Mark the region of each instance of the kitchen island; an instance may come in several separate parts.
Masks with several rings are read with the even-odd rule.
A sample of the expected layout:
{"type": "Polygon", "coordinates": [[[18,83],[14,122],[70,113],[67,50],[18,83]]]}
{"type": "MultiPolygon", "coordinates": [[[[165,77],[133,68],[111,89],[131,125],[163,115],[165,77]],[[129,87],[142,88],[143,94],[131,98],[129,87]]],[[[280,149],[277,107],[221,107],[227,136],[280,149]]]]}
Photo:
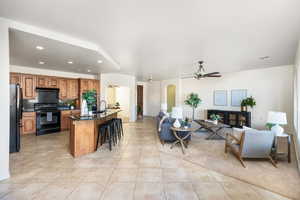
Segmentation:
{"type": "Polygon", "coordinates": [[[77,157],[83,155],[94,152],[97,150],[97,142],[99,125],[105,123],[113,118],[117,118],[117,114],[122,110],[116,109],[110,109],[105,112],[91,116],[86,116],[74,115],[70,116],[70,152],[73,156],[73,157],[77,157]]]}

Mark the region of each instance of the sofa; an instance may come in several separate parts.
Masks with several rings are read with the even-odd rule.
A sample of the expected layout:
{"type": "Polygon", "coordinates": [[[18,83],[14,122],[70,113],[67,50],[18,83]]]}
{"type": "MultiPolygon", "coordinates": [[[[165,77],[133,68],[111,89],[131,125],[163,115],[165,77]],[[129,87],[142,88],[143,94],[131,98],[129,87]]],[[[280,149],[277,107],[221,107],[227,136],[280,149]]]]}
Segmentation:
{"type": "MultiPolygon", "coordinates": [[[[162,144],[163,144],[166,142],[172,142],[176,141],[176,139],[170,128],[172,127],[174,122],[175,122],[175,119],[170,117],[166,117],[166,115],[162,112],[160,112],[156,118],[157,125],[158,135],[162,144]]],[[[192,138],[190,137],[186,139],[190,140],[192,138]]],[[[179,119],[180,123],[183,121],[179,119]]]]}

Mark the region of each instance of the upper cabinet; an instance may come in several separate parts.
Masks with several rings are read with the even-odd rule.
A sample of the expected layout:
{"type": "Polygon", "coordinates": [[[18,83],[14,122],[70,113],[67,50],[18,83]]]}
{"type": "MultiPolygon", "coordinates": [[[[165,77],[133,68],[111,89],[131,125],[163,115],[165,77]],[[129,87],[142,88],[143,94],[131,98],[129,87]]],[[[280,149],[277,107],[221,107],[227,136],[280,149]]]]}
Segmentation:
{"type": "Polygon", "coordinates": [[[35,93],[36,85],[36,76],[32,75],[24,74],[21,76],[22,81],[21,86],[22,84],[23,92],[23,98],[26,99],[34,99],[36,96],[36,91],[35,93]]]}
{"type": "Polygon", "coordinates": [[[21,84],[21,80],[22,82],[21,78],[21,74],[17,73],[10,73],[10,84],[21,84]]]}
{"type": "Polygon", "coordinates": [[[68,80],[66,79],[59,79],[59,90],[60,88],[59,94],[59,98],[62,99],[67,99],[68,97],[68,80]]]}
{"type": "Polygon", "coordinates": [[[99,80],[91,79],[79,79],[79,87],[80,95],[85,92],[89,90],[96,90],[97,94],[101,93],[100,92],[100,82],[99,80]]]}
{"type": "Polygon", "coordinates": [[[37,76],[37,87],[46,88],[59,88],[59,86],[58,79],[56,77],[42,76],[37,76]]]}
{"type": "Polygon", "coordinates": [[[69,79],[68,82],[68,93],[67,95],[69,99],[78,99],[78,79],[69,79]]]}

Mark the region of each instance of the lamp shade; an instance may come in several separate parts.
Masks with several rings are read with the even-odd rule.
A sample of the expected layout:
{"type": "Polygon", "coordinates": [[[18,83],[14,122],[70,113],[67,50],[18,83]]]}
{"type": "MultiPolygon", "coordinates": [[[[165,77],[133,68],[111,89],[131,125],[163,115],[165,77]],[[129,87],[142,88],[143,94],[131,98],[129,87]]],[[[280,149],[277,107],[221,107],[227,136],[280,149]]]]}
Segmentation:
{"type": "Polygon", "coordinates": [[[161,111],[167,111],[167,104],[166,103],[162,103],[161,106],[161,111]]]}
{"type": "Polygon", "coordinates": [[[173,107],[172,110],[172,118],[181,119],[183,118],[183,111],[181,107],[173,107]]]}
{"type": "Polygon", "coordinates": [[[282,125],[286,125],[287,123],[286,113],[281,112],[277,112],[271,111],[268,113],[268,120],[267,122],[269,123],[282,125]]]}

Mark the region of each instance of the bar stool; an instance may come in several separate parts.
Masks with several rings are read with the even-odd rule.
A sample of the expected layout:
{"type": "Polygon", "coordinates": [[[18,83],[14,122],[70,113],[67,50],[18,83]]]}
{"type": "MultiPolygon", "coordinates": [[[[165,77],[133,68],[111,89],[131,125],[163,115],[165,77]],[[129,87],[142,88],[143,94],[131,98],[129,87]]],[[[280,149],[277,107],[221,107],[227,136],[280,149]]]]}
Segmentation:
{"type": "Polygon", "coordinates": [[[122,120],[121,118],[114,118],[113,121],[114,119],[117,128],[117,132],[119,140],[120,140],[120,138],[124,135],[123,131],[122,120]]]}
{"type": "Polygon", "coordinates": [[[117,142],[117,134],[116,125],[114,121],[115,120],[111,120],[107,122],[106,123],[99,126],[99,132],[97,140],[97,148],[100,140],[100,142],[101,146],[104,142],[105,144],[106,139],[108,139],[110,152],[112,149],[112,145],[113,143],[114,147],[117,142]]]}

